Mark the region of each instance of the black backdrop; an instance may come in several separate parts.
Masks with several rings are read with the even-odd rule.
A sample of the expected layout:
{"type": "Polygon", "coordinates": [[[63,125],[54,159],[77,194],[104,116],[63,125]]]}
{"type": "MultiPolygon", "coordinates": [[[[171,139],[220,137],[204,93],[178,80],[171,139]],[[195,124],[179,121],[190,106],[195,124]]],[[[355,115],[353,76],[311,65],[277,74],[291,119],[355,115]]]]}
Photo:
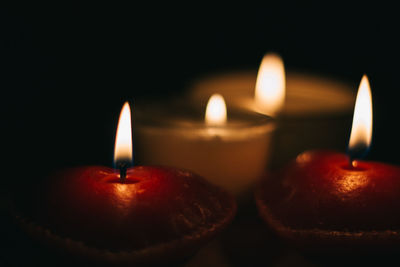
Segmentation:
{"type": "Polygon", "coordinates": [[[397,127],[398,103],[397,81],[399,52],[398,47],[398,19],[391,15],[389,6],[330,5],[294,4],[285,1],[278,4],[261,6],[243,6],[218,8],[211,6],[193,6],[189,8],[178,6],[141,8],[133,6],[36,5],[21,7],[3,7],[0,11],[0,77],[3,152],[7,159],[2,164],[12,172],[23,172],[33,166],[42,168],[84,164],[111,164],[115,130],[118,115],[122,104],[126,99],[138,99],[145,96],[162,97],[184,92],[186,85],[196,77],[217,71],[245,68],[257,68],[264,52],[275,51],[283,56],[287,68],[323,74],[347,81],[357,87],[363,73],[368,73],[372,86],[375,118],[373,145],[368,158],[400,164],[398,153],[400,146],[397,127]]]}

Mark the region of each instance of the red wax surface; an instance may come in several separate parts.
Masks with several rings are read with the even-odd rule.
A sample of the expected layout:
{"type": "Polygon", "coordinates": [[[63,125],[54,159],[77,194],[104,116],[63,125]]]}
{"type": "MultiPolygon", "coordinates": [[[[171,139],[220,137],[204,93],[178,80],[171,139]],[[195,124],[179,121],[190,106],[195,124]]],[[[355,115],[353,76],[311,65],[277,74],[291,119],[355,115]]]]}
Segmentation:
{"type": "Polygon", "coordinates": [[[344,154],[326,151],[308,151],[300,155],[284,169],[275,175],[265,180],[256,193],[256,200],[261,216],[273,227],[282,232],[294,230],[310,230],[324,234],[330,233],[337,236],[344,232],[385,231],[398,237],[400,228],[400,168],[395,166],[376,162],[356,161],[357,167],[350,166],[348,157],[344,154]]]}
{"type": "Polygon", "coordinates": [[[120,182],[118,171],[110,168],[95,166],[70,169],[56,174],[50,177],[37,210],[38,215],[36,219],[40,225],[61,237],[83,242],[85,245],[110,251],[125,251],[144,250],[167,244],[171,242],[179,241],[176,246],[185,247],[206,241],[224,227],[233,218],[236,208],[233,198],[218,188],[208,183],[202,178],[188,172],[170,168],[154,167],[136,167],[128,169],[125,183],[120,182]]]}

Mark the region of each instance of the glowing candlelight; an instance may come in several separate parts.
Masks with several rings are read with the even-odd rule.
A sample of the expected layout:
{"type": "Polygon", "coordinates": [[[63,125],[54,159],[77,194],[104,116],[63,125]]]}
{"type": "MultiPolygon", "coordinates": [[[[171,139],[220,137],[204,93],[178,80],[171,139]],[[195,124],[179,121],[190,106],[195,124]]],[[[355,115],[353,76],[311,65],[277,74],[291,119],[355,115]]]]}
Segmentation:
{"type": "Polygon", "coordinates": [[[205,121],[207,125],[221,125],[225,124],[227,120],[227,116],[226,105],[224,99],[221,95],[217,94],[213,94],[210,98],[208,103],[207,106],[205,114],[205,121]]]}
{"type": "Polygon", "coordinates": [[[372,126],[373,122],[372,107],[372,98],[370,89],[370,85],[368,79],[365,74],[362,78],[358,91],[354,110],[353,121],[349,144],[349,152],[352,158],[360,157],[364,155],[367,151],[370,145],[372,138],[372,126]]]}
{"type": "Polygon", "coordinates": [[[258,108],[263,111],[267,114],[271,115],[275,115],[282,111],[284,103],[286,91],[285,75],[285,71],[283,61],[281,57],[277,54],[269,53],[264,56],[258,72],[255,89],[255,100],[258,108]]]}
{"type": "Polygon", "coordinates": [[[131,113],[129,103],[126,101],[121,111],[117,129],[116,135],[114,157],[114,161],[115,165],[119,168],[120,172],[120,177],[121,181],[124,181],[126,177],[126,171],[129,166],[132,165],[132,161],[133,157],[132,152],[132,136],[131,117],[131,113]]]}

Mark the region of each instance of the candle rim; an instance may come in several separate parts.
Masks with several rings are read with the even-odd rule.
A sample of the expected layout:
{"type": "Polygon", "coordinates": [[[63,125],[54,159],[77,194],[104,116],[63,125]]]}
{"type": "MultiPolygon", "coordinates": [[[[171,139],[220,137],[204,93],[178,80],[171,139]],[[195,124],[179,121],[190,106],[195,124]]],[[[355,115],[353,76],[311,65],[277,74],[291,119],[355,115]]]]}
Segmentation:
{"type": "Polygon", "coordinates": [[[244,129],[251,128],[262,127],[266,125],[275,125],[275,121],[272,117],[253,111],[242,109],[232,109],[229,113],[229,117],[226,123],[221,125],[211,125],[206,123],[203,117],[198,116],[193,118],[189,117],[184,114],[177,114],[167,117],[164,116],[169,114],[164,113],[165,109],[157,109],[149,112],[143,111],[136,113],[135,124],[141,127],[156,128],[162,128],[166,129],[170,128],[191,129],[199,130],[204,129],[230,129],[239,131],[244,129]]]}
{"type": "Polygon", "coordinates": [[[268,116],[258,113],[250,111],[245,111],[258,119],[251,122],[243,119],[243,123],[239,124],[232,123],[232,118],[224,125],[207,125],[203,118],[196,121],[187,121],[187,123],[171,123],[171,120],[166,120],[162,117],[152,118],[150,114],[140,114],[144,116],[142,118],[139,114],[136,120],[134,132],[144,132],[159,135],[167,135],[180,136],[187,139],[206,140],[221,138],[225,141],[237,141],[254,138],[264,135],[268,135],[275,131],[277,127],[274,119],[268,116]]]}

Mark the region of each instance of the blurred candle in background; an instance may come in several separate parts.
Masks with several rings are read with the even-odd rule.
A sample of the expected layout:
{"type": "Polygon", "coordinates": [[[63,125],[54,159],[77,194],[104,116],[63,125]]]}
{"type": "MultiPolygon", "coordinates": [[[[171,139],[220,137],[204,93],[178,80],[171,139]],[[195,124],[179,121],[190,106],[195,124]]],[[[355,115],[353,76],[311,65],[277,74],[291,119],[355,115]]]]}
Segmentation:
{"type": "Polygon", "coordinates": [[[233,109],[227,110],[224,99],[221,95],[212,95],[206,108],[199,105],[195,102],[158,104],[154,105],[145,105],[136,111],[137,121],[135,128],[135,146],[137,158],[140,164],[173,166],[190,170],[201,175],[213,183],[223,187],[232,193],[238,196],[245,194],[258,180],[263,174],[269,161],[271,137],[276,125],[270,117],[249,110],[233,109]]]}
{"type": "Polygon", "coordinates": [[[343,149],[346,145],[346,139],[352,115],[352,108],[354,104],[355,94],[351,86],[337,80],[309,74],[289,72],[286,76],[283,61],[278,54],[269,53],[264,56],[258,72],[249,70],[212,75],[193,82],[188,91],[189,97],[202,103],[212,91],[224,95],[228,105],[238,107],[273,116],[277,118],[278,128],[274,137],[272,161],[272,167],[278,167],[296,156],[304,150],[316,148],[343,149]]]}

